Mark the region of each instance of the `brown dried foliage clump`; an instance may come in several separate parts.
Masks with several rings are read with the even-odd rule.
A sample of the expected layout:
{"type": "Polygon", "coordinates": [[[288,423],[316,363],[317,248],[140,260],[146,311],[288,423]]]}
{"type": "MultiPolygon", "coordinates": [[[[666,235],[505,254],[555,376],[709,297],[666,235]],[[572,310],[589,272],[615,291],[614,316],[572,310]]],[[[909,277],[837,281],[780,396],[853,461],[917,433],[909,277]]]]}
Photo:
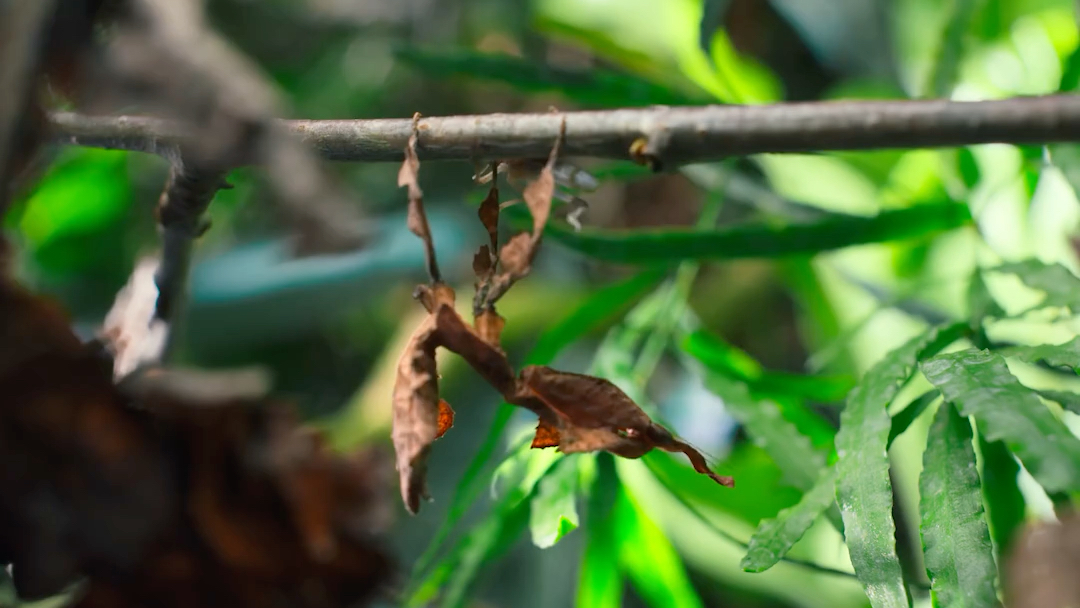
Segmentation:
{"type": "MultiPolygon", "coordinates": [[[[607,451],[626,458],[638,458],[655,448],[686,454],[697,471],[728,487],[733,486],[733,479],[710,472],[703,455],[651,420],[621,389],[605,379],[559,371],[543,366],[528,366],[516,374],[499,343],[505,320],[495,311],[495,303],[518,281],[529,274],[551,211],[554,183],[553,170],[562,138],[562,132],[540,174],[526,185],[523,196],[533,218],[532,230],[514,235],[501,249],[498,244],[498,191],[494,182],[478,213],[491,241],[481,246],[472,261],[477,280],[473,308],[474,322],[470,326],[455,309],[455,292],[433,271],[430,284],[419,286],[414,295],[429,313],[412,336],[399,361],[393,396],[393,437],[403,501],[410,512],[417,513],[421,500],[428,497],[425,479],[426,463],[433,442],[449,428],[454,413],[439,397],[435,352],[441,346],[459,355],[510,403],[528,409],[539,416],[532,448],[554,447],[565,453],[607,451]]],[[[418,184],[417,129],[413,130],[399,176],[399,185],[409,188],[408,226],[423,241],[429,270],[437,269],[433,244],[424,214],[422,194],[418,184]]]]}
{"type": "Polygon", "coordinates": [[[391,562],[371,536],[387,524],[384,468],[375,453],[333,454],[318,433],[301,426],[288,406],[257,395],[229,393],[207,394],[200,373],[148,368],[114,384],[111,363],[101,349],[79,342],[61,310],[5,279],[0,283],[0,469],[0,562],[11,565],[19,595],[31,599],[58,593],[77,580],[85,580],[76,605],[83,608],[162,606],[191,607],[342,606],[373,597],[388,578],[391,562]]]}

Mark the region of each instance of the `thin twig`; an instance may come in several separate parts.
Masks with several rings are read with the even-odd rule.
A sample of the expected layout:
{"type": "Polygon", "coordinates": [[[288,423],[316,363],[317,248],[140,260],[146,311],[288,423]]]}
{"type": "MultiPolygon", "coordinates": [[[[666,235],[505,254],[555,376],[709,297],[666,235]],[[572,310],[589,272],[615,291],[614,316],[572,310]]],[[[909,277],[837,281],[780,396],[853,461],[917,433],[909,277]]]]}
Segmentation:
{"type": "MultiPolygon", "coordinates": [[[[193,0],[132,0],[133,12],[113,37],[108,51],[114,74],[135,91],[149,88],[151,100],[183,122],[175,127],[187,136],[181,145],[187,158],[206,164],[229,166],[251,163],[264,166],[278,202],[299,228],[299,249],[307,254],[353,250],[366,240],[368,230],[358,209],[319,164],[317,156],[272,118],[281,114],[277,92],[260,73],[256,65],[206,26],[201,2],[193,0]]],[[[158,152],[172,147],[162,139],[150,145],[158,152]]]]}
{"type": "MultiPolygon", "coordinates": [[[[758,106],[711,106],[680,108],[625,109],[555,114],[495,114],[480,116],[425,117],[418,123],[424,142],[420,160],[546,158],[565,117],[566,137],[562,155],[630,159],[633,142],[662,133],[667,146],[655,152],[667,163],[703,161],[748,154],[886,148],[946,147],[984,143],[1037,144],[1080,140],[1080,96],[1061,95],[972,102],[929,100],[901,101],[845,101],[790,103],[758,106]]],[[[328,159],[342,161],[402,161],[402,153],[413,127],[411,119],[298,120],[281,123],[328,159]]],[[[156,152],[169,143],[180,143],[184,129],[168,121],[143,117],[93,117],[59,112],[51,117],[57,142],[96,147],[156,152]]]]}

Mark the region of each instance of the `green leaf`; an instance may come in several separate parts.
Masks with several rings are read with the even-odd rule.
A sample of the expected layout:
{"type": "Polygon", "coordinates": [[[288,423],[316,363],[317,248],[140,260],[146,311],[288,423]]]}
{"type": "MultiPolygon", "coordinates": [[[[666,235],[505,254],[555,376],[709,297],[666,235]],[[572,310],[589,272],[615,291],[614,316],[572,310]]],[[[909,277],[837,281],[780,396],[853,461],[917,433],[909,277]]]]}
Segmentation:
{"type": "Polygon", "coordinates": [[[705,379],[706,386],[724,401],[725,410],[740,423],[758,446],[765,450],[781,469],[786,480],[797,488],[806,491],[814,485],[825,465],[827,455],[814,449],[807,437],[800,433],[795,426],[784,418],[776,404],[770,401],[755,401],[743,383],[731,380],[719,374],[708,373],[705,379]]]}
{"type": "Polygon", "coordinates": [[[939,408],[928,437],[919,484],[920,491],[921,537],[923,542],[926,566],[937,605],[953,607],[980,608],[998,605],[995,587],[996,569],[991,541],[984,514],[980,483],[972,441],[973,437],[970,420],[959,415],[951,403],[945,402],[939,408]]]}
{"type": "Polygon", "coordinates": [[[810,400],[828,403],[843,400],[854,385],[853,380],[848,376],[806,375],[765,370],[757,361],[741,350],[727,343],[705,330],[699,330],[687,336],[681,343],[682,349],[695,358],[712,371],[732,377],[747,383],[752,392],[794,394],[810,400]]]}
{"type": "Polygon", "coordinates": [[[1067,410],[1080,415],[1080,394],[1067,391],[1049,390],[1037,390],[1036,392],[1044,398],[1057,403],[1067,410]]]}
{"type": "Polygon", "coordinates": [[[996,547],[998,555],[1008,555],[1012,539],[1024,523],[1026,507],[1024,498],[1018,484],[1019,465],[1002,441],[987,441],[981,434],[977,432],[982,465],[981,472],[982,491],[988,515],[990,533],[996,547]]]}
{"type": "Polygon", "coordinates": [[[472,52],[465,50],[451,50],[429,51],[413,47],[396,49],[395,55],[397,59],[419,70],[435,77],[461,76],[502,82],[522,91],[531,92],[558,92],[575,101],[590,107],[615,107],[661,105],[697,105],[708,102],[706,97],[695,98],[626,73],[594,67],[584,70],[560,68],[513,56],[472,52]]]}
{"type": "Polygon", "coordinates": [[[941,45],[928,90],[932,96],[939,98],[949,98],[957,77],[958,71],[963,55],[964,38],[970,22],[979,3],[975,0],[952,0],[952,13],[943,35],[941,45]]]}
{"type": "Polygon", "coordinates": [[[1054,367],[1067,367],[1075,370],[1080,369],[1080,337],[1077,337],[1066,343],[1055,345],[1046,344],[1035,346],[1017,346],[1005,348],[998,351],[1003,357],[1014,357],[1029,363],[1043,362],[1054,367]]]}
{"type": "MultiPolygon", "coordinates": [[[[526,360],[526,364],[546,364],[553,360],[561,350],[585,334],[600,327],[616,318],[633,302],[650,290],[665,275],[662,269],[649,269],[626,280],[602,287],[583,301],[576,310],[544,332],[526,360]]],[[[413,568],[413,577],[417,577],[428,569],[453,529],[485,489],[487,480],[481,476],[499,445],[500,439],[516,409],[509,404],[501,404],[479,450],[470,462],[456,488],[446,515],[429,544],[413,568]]]]}
{"type": "Polygon", "coordinates": [[[973,349],[937,356],[922,363],[922,370],[927,379],[941,390],[945,399],[954,403],[965,416],[974,416],[988,441],[1003,440],[1010,450],[1016,454],[1036,480],[1050,492],[1065,492],[1080,487],[1080,442],[1061,421],[1056,418],[1031,389],[1024,386],[1010,373],[1003,357],[997,354],[973,349]]]}
{"type": "Polygon", "coordinates": [[[820,515],[827,509],[834,505],[837,479],[835,467],[829,467],[821,476],[816,483],[802,498],[799,503],[778,513],[776,518],[763,521],[749,541],[747,552],[739,565],[747,572],[763,572],[779,562],[802,537],[820,515]]]}
{"type": "Polygon", "coordinates": [[[650,519],[624,487],[620,489],[613,514],[614,528],[618,531],[620,564],[634,587],[645,602],[654,608],[702,608],[702,602],[690,581],[680,557],[663,531],[650,519]]]}
{"type": "Polygon", "coordinates": [[[624,231],[585,229],[578,232],[554,223],[549,223],[545,233],[548,237],[574,250],[600,260],[623,263],[660,263],[691,259],[728,259],[777,257],[834,250],[855,245],[923,237],[958,227],[970,223],[970,214],[965,206],[949,203],[922,205],[906,209],[885,211],[873,217],[835,215],[831,218],[811,223],[776,227],[766,224],[737,226],[712,230],[678,229],[624,231]]]}
{"type": "MultiPolygon", "coordinates": [[[[835,467],[830,466],[821,476],[813,488],[803,495],[799,503],[778,513],[774,519],[763,520],[749,542],[749,549],[741,564],[745,571],[762,572],[784,558],[791,549],[804,535],[819,515],[835,501],[837,476],[835,467]],[[821,505],[825,499],[819,492],[828,493],[828,503],[821,505]]],[[[892,418],[886,450],[931,403],[939,397],[937,391],[931,391],[917,398],[892,418]]]]}
{"type": "Polygon", "coordinates": [[[838,475],[837,498],[843,517],[845,536],[854,568],[874,608],[909,606],[909,602],[895,543],[895,526],[892,516],[892,495],[887,447],[891,424],[886,408],[896,395],[902,385],[912,374],[919,359],[950,344],[967,330],[962,324],[933,328],[891,352],[868,371],[857,387],[853,390],[841,415],[841,426],[836,438],[838,475]]]}
{"type": "Polygon", "coordinates": [[[893,416],[889,435],[887,445],[891,445],[895,439],[907,429],[914,420],[918,418],[940,395],[937,390],[932,390],[925,393],[912,401],[902,410],[893,416]]]}
{"type": "Polygon", "coordinates": [[[619,563],[619,534],[611,517],[619,487],[612,456],[606,453],[597,454],[597,477],[589,497],[587,517],[587,539],[579,571],[575,608],[621,608],[623,593],[623,578],[619,563]]]}
{"type": "Polygon", "coordinates": [[[982,276],[981,270],[977,269],[973,273],[968,292],[969,313],[974,325],[978,325],[986,317],[1000,318],[1005,317],[1006,313],[996,301],[990,293],[982,276]]]}
{"type": "Polygon", "coordinates": [[[554,545],[566,535],[578,527],[579,519],[576,505],[579,470],[577,466],[578,460],[563,458],[554,472],[547,475],[540,481],[537,493],[531,500],[530,509],[530,530],[533,544],[540,548],[548,548],[554,545]]]}
{"type": "Polygon", "coordinates": [[[1047,293],[1046,297],[1038,306],[1045,307],[1057,306],[1076,309],[1080,302],[1080,280],[1074,274],[1061,264],[1047,264],[1034,259],[1002,265],[991,269],[998,272],[1014,274],[1029,287],[1047,293]]]}
{"type": "Polygon", "coordinates": [[[530,520],[530,503],[540,483],[565,456],[552,451],[532,450],[528,444],[524,444],[507,459],[520,474],[519,479],[498,501],[489,514],[456,544],[450,555],[416,586],[406,602],[406,606],[414,607],[428,603],[441,587],[445,589],[440,605],[449,608],[458,608],[464,605],[469,590],[481,567],[506,550],[524,531],[530,520]]]}

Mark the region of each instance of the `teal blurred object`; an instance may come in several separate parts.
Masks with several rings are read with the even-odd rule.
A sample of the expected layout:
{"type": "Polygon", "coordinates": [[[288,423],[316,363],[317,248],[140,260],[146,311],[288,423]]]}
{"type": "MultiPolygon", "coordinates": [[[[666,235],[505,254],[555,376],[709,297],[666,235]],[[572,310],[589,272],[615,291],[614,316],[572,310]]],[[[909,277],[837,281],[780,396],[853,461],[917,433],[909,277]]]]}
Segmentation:
{"type": "MultiPolygon", "coordinates": [[[[419,239],[407,230],[404,212],[371,220],[377,224],[376,239],[369,247],[349,254],[296,259],[291,257],[285,239],[245,245],[195,265],[191,277],[189,307],[181,332],[184,345],[197,354],[242,350],[270,342],[284,342],[325,327],[328,321],[372,302],[394,287],[426,280],[422,245],[419,239]]],[[[465,211],[458,213],[436,210],[428,213],[441,268],[447,280],[453,282],[467,272],[473,245],[486,239],[479,224],[465,211]]]]}

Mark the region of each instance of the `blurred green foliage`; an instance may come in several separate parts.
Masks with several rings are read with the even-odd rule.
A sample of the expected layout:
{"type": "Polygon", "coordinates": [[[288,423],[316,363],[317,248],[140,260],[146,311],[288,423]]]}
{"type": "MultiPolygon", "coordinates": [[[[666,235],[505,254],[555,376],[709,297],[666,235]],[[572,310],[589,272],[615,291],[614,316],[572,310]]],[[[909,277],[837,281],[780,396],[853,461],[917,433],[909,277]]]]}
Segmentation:
{"type": "MultiPolygon", "coordinates": [[[[396,529],[393,543],[412,572],[401,605],[612,606],[867,606],[992,605],[1013,534],[1026,520],[1053,517],[1052,508],[1080,490],[1077,333],[1080,146],[1025,147],[994,144],[953,149],[756,156],[725,164],[694,165],[657,177],[630,163],[583,164],[601,181],[581,232],[554,221],[533,277],[500,310],[508,319],[507,346],[515,362],[546,363],[607,377],[711,456],[715,470],[736,477],[735,489],[721,489],[669,454],[649,454],[641,462],[528,450],[520,441],[529,424],[454,366],[441,368],[448,401],[459,406],[456,427],[437,446],[431,474],[435,503],[396,529]]],[[[788,99],[949,97],[962,100],[1074,91],[1080,81],[1080,37],[1071,0],[729,0],[593,0],[349,2],[210,2],[215,24],[255,58],[306,118],[399,116],[669,104],[768,103],[788,99]]],[[[295,396],[344,445],[387,438],[389,398],[379,401],[408,320],[408,291],[424,270],[419,245],[405,233],[395,167],[351,165],[333,168],[357,191],[384,238],[354,256],[293,262],[281,253],[280,235],[289,228],[275,213],[257,170],[238,171],[210,208],[214,225],[198,251],[182,357],[201,366],[259,362],[276,370],[280,389],[295,396]]],[[[22,275],[65,300],[81,323],[94,324],[138,256],[155,243],[151,211],[163,178],[162,164],[121,153],[63,149],[35,189],[4,220],[23,240],[22,275]]],[[[483,236],[473,214],[480,197],[465,163],[428,164],[422,172],[441,262],[467,292],[471,249],[483,236]]],[[[521,205],[506,209],[508,223],[528,221],[521,205]]]]}

